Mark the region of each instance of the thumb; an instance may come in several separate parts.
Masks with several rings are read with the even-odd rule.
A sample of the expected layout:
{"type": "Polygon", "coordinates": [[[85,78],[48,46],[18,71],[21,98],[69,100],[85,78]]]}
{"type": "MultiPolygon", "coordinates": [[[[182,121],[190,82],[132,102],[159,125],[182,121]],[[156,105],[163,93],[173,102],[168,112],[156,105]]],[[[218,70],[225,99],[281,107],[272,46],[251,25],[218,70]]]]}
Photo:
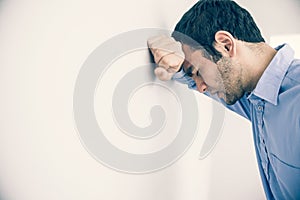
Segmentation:
{"type": "Polygon", "coordinates": [[[154,71],[155,74],[160,80],[165,81],[171,80],[171,79],[174,74],[175,73],[169,72],[164,68],[162,67],[157,67],[154,71]]]}

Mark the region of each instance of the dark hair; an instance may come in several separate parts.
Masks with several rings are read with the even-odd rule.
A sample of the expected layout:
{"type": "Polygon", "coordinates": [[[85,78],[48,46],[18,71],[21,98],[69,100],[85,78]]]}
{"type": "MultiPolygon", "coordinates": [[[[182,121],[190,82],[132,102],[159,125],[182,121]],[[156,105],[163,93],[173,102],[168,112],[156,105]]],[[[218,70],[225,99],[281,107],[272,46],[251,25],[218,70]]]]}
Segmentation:
{"type": "Polygon", "coordinates": [[[227,31],[232,34],[233,37],[242,41],[256,43],[265,41],[260,32],[260,31],[249,12],[243,8],[233,1],[229,0],[200,0],[189,10],[186,12],[177,24],[175,28],[175,31],[172,35],[175,39],[184,43],[185,43],[180,35],[184,34],[191,38],[204,47],[211,56],[216,63],[222,56],[213,46],[215,39],[215,32],[222,30],[227,31]],[[183,34],[177,34],[176,32],[179,32],[183,34]]]}

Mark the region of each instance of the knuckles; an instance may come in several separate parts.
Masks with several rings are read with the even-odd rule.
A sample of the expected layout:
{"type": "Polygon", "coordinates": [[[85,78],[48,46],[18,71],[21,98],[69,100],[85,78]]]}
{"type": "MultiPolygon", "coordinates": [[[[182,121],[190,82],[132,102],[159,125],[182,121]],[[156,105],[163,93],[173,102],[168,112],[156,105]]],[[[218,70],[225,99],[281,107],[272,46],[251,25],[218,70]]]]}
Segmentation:
{"type": "Polygon", "coordinates": [[[181,43],[177,41],[173,38],[169,36],[163,35],[159,35],[148,39],[147,43],[149,48],[150,49],[152,54],[153,54],[155,63],[157,63],[159,67],[156,68],[154,72],[157,77],[161,80],[169,80],[172,78],[173,74],[177,72],[181,66],[184,61],[184,52],[183,52],[181,43]]]}

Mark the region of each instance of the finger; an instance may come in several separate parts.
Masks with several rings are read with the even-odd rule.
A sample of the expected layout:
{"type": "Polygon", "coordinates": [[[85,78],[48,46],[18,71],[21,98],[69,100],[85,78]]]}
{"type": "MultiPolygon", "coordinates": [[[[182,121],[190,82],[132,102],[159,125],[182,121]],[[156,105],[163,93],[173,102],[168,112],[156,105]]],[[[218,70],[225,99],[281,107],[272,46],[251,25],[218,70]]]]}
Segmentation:
{"type": "Polygon", "coordinates": [[[172,40],[168,38],[165,38],[165,39],[155,42],[150,45],[149,46],[152,51],[153,52],[158,51],[169,52],[182,51],[181,49],[181,45],[180,43],[175,41],[174,39],[172,40]]]}
{"type": "Polygon", "coordinates": [[[174,73],[178,71],[182,65],[184,61],[184,58],[183,58],[172,53],[173,54],[169,54],[163,57],[158,64],[160,66],[164,68],[169,72],[174,72],[174,73]]]}
{"type": "Polygon", "coordinates": [[[175,72],[180,67],[184,59],[184,54],[182,50],[182,46],[180,42],[175,41],[175,39],[169,36],[163,35],[159,35],[148,39],[148,45],[154,57],[154,61],[162,67],[168,70],[169,66],[175,69],[175,72]]]}
{"type": "Polygon", "coordinates": [[[178,49],[178,45],[180,46],[174,39],[174,38],[166,36],[167,35],[160,35],[158,36],[153,38],[149,38],[147,42],[148,42],[148,47],[151,49],[152,53],[153,53],[158,50],[160,51],[173,52],[181,49],[178,49]]]}
{"type": "Polygon", "coordinates": [[[157,53],[154,57],[156,63],[161,66],[165,66],[167,67],[166,69],[168,68],[169,64],[169,60],[172,59],[172,58],[174,55],[174,53],[173,52],[169,53],[171,52],[161,52],[157,53]],[[169,55],[171,55],[171,58],[170,57],[169,55]],[[173,56],[172,55],[173,53],[173,56]]]}
{"type": "Polygon", "coordinates": [[[174,74],[175,73],[170,73],[165,69],[161,67],[157,67],[154,71],[155,74],[160,80],[165,81],[171,80],[171,79],[174,74]]]}
{"type": "Polygon", "coordinates": [[[184,60],[185,56],[182,50],[181,49],[181,45],[175,44],[171,44],[167,47],[164,47],[156,49],[151,49],[152,53],[154,57],[155,62],[158,63],[162,60],[162,58],[170,55],[177,58],[177,59],[184,60]],[[172,54],[174,55],[171,55],[172,54]]]}
{"type": "Polygon", "coordinates": [[[171,41],[164,46],[163,49],[164,50],[169,51],[173,50],[171,51],[175,52],[175,54],[179,56],[184,57],[184,52],[183,54],[182,46],[180,42],[176,41],[172,38],[172,43],[171,41]]]}
{"type": "Polygon", "coordinates": [[[173,51],[176,52],[182,52],[182,47],[181,43],[177,41],[172,37],[171,37],[163,36],[165,37],[161,37],[150,40],[148,40],[148,46],[153,49],[158,49],[169,52],[173,51]]]}
{"type": "Polygon", "coordinates": [[[154,47],[153,46],[153,44],[157,43],[158,41],[163,40],[167,38],[168,38],[168,36],[161,34],[163,35],[158,35],[148,38],[147,43],[150,48],[154,47]]]}
{"type": "Polygon", "coordinates": [[[163,47],[157,47],[153,48],[150,48],[152,54],[153,54],[155,62],[158,63],[159,63],[160,60],[165,56],[169,54],[174,53],[174,51],[172,49],[163,47]]]}

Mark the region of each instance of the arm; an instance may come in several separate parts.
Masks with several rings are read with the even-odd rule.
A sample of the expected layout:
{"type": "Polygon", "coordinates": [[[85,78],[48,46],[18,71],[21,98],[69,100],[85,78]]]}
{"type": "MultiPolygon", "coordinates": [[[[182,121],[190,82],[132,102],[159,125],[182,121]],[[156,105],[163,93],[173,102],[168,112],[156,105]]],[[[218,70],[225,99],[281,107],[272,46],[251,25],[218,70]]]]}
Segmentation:
{"type": "MultiPolygon", "coordinates": [[[[163,36],[158,36],[148,39],[148,45],[154,57],[154,59],[158,66],[155,70],[155,74],[159,79],[164,81],[172,79],[184,84],[187,84],[188,88],[191,89],[197,90],[196,84],[194,80],[184,72],[184,67],[182,67],[185,59],[185,56],[182,49],[181,43],[177,42],[171,37],[166,36],[162,35],[163,36]]],[[[245,96],[238,101],[233,105],[227,105],[223,100],[219,98],[215,95],[213,96],[207,92],[203,93],[208,96],[221,103],[229,109],[235,112],[249,120],[250,120],[250,116],[249,103],[245,96]]]]}

